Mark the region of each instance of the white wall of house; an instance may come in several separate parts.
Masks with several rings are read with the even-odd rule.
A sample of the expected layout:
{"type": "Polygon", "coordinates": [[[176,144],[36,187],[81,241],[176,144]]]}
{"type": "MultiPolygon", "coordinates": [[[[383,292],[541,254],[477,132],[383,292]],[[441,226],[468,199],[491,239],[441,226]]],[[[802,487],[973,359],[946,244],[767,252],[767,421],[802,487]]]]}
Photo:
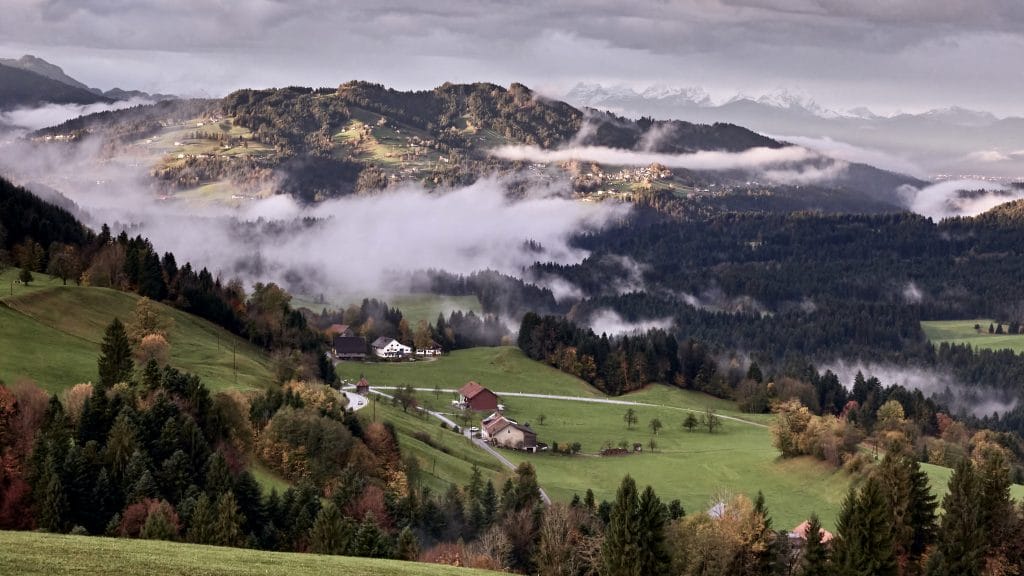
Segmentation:
{"type": "Polygon", "coordinates": [[[411,347],[403,345],[396,340],[391,340],[384,348],[374,348],[374,352],[378,357],[387,358],[395,358],[409,355],[412,351],[411,347]]]}

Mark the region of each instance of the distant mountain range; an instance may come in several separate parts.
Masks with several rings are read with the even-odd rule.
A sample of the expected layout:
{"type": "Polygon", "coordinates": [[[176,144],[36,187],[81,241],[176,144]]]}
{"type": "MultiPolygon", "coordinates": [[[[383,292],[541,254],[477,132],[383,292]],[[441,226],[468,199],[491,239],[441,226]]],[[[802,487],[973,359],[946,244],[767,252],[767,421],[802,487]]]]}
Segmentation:
{"type": "Polygon", "coordinates": [[[153,100],[175,99],[175,96],[163,94],[150,94],[141,91],[116,88],[105,91],[91,87],[69,76],[58,66],[31,55],[25,55],[18,59],[0,59],[0,110],[22,107],[34,107],[45,103],[86,105],[138,98],[153,100]]]}
{"type": "Polygon", "coordinates": [[[990,113],[957,107],[938,109],[918,114],[877,115],[866,108],[837,111],[820,106],[809,96],[782,91],[755,97],[740,94],[723,102],[715,102],[700,88],[679,88],[658,86],[638,91],[629,87],[579,83],[563,96],[566,101],[575,105],[612,111],[630,117],[650,116],[660,118],[675,118],[698,123],[719,122],[735,123],[775,137],[810,146],[814,144],[810,139],[831,139],[817,144],[836,156],[842,149],[850,161],[867,161],[885,168],[913,172],[918,176],[941,174],[974,174],[1004,177],[1024,177],[1024,118],[1014,117],[1000,118],[990,113]],[[891,156],[883,166],[879,153],[891,156]],[[853,150],[843,143],[868,150],[853,150]]]}

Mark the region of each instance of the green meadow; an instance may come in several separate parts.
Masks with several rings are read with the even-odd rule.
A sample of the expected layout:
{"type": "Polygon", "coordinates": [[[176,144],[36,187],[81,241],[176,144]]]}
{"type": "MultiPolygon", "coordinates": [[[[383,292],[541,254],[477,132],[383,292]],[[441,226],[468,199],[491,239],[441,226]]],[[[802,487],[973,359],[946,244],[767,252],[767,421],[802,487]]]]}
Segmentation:
{"type": "MultiPolygon", "coordinates": [[[[24,378],[30,378],[49,392],[58,392],[75,384],[95,380],[97,359],[104,329],[116,317],[127,323],[131,317],[139,296],[106,288],[66,286],[42,274],[35,274],[37,280],[28,286],[14,285],[11,296],[11,282],[19,272],[12,268],[0,275],[0,286],[5,288],[0,296],[0,380],[11,382],[24,378]]],[[[212,391],[228,389],[263,389],[272,382],[269,357],[246,341],[207,321],[161,304],[156,304],[161,313],[175,322],[168,336],[171,346],[170,364],[180,369],[197,374],[212,391]]]]}
{"type": "Polygon", "coordinates": [[[939,321],[922,321],[921,325],[928,339],[935,344],[940,344],[944,342],[960,344],[968,344],[977,349],[986,349],[997,350],[1010,349],[1017,353],[1024,353],[1024,335],[1017,334],[1013,335],[988,334],[988,326],[995,322],[990,319],[971,319],[969,320],[939,321]],[[974,325],[980,326],[981,330],[975,330],[974,325]]]}
{"type": "Polygon", "coordinates": [[[480,576],[497,573],[448,566],[375,559],[259,551],[148,540],[134,540],[28,532],[0,532],[0,574],[26,576],[162,576],[170,574],[197,576],[259,576],[271,574],[286,574],[290,576],[321,576],[325,574],[342,574],[348,576],[480,576]]]}

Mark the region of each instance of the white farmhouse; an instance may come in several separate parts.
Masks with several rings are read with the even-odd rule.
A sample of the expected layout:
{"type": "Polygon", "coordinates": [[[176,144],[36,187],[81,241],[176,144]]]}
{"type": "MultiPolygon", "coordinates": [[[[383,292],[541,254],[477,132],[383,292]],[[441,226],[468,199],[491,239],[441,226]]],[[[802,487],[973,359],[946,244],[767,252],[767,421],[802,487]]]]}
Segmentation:
{"type": "Polygon", "coordinates": [[[412,348],[404,345],[392,338],[380,337],[372,343],[373,353],[380,358],[402,358],[408,356],[412,353],[412,348]]]}

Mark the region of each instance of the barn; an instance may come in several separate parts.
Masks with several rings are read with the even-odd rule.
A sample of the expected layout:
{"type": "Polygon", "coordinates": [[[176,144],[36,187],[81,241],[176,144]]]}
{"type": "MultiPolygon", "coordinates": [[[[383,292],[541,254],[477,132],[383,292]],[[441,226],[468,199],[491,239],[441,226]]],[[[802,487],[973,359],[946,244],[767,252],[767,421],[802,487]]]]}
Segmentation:
{"type": "Polygon", "coordinates": [[[470,381],[458,390],[460,397],[459,404],[474,411],[492,411],[498,409],[498,396],[493,392],[474,381],[470,381]]]}

